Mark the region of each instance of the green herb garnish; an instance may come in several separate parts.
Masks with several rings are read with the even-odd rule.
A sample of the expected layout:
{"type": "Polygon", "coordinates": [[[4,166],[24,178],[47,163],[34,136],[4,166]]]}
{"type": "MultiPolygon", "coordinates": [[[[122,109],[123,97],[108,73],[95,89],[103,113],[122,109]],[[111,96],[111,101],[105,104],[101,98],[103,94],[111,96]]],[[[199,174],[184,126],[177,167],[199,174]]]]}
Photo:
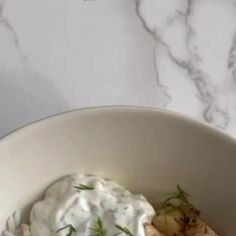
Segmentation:
{"type": "Polygon", "coordinates": [[[73,187],[79,191],[82,190],[94,190],[94,187],[85,185],[86,184],[79,184],[79,186],[75,186],[73,187]]]}
{"type": "Polygon", "coordinates": [[[124,233],[129,236],[134,236],[127,227],[123,227],[119,225],[115,224],[117,225],[115,225],[117,229],[118,229],[124,233]]]}
{"type": "Polygon", "coordinates": [[[191,197],[191,195],[186,192],[178,185],[177,186],[177,191],[174,193],[173,193],[162,203],[161,208],[164,209],[165,213],[168,214],[178,210],[182,212],[191,211],[197,214],[198,212],[195,208],[189,201],[189,197],[191,197]]]}
{"type": "Polygon", "coordinates": [[[65,235],[68,236],[72,236],[73,233],[76,233],[76,229],[71,225],[73,224],[68,224],[70,225],[67,225],[57,230],[56,233],[57,233],[68,228],[69,229],[67,234],[65,235]]]}
{"type": "Polygon", "coordinates": [[[192,196],[186,192],[178,185],[177,186],[177,191],[171,194],[161,205],[159,209],[160,210],[159,214],[162,215],[161,210],[164,214],[165,218],[165,224],[167,229],[168,227],[168,214],[171,218],[170,214],[173,213],[173,214],[177,213],[177,216],[174,216],[174,219],[177,219],[181,227],[181,232],[186,232],[187,228],[190,228],[190,223],[198,217],[200,213],[195,207],[192,203],[191,204],[188,198],[192,196]]]}
{"type": "Polygon", "coordinates": [[[191,196],[186,192],[178,185],[177,186],[177,192],[173,193],[162,203],[162,207],[168,210],[169,209],[174,208],[176,209],[182,206],[188,205],[190,204],[188,198],[191,196]]]}
{"type": "Polygon", "coordinates": [[[100,217],[99,216],[95,222],[94,226],[90,228],[91,232],[91,236],[106,236],[106,232],[103,226],[103,225],[102,221],[100,217]]]}
{"type": "Polygon", "coordinates": [[[173,193],[165,200],[163,204],[166,204],[171,202],[171,200],[176,200],[180,202],[182,204],[187,204],[189,203],[188,198],[189,197],[191,196],[186,192],[178,185],[177,186],[177,192],[173,193]]]}

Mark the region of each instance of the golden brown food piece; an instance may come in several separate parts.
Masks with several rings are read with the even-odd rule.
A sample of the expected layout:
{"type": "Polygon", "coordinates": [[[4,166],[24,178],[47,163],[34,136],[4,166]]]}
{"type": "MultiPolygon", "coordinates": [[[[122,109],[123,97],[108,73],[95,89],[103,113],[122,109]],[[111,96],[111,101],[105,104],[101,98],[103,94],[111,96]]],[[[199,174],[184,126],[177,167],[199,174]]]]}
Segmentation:
{"type": "Polygon", "coordinates": [[[190,229],[188,232],[188,236],[217,236],[217,234],[204,222],[199,219],[196,222],[195,226],[191,228],[190,229]]]}
{"type": "Polygon", "coordinates": [[[177,190],[173,193],[161,204],[157,210],[157,214],[153,220],[153,224],[157,230],[161,232],[166,236],[217,236],[217,234],[205,223],[199,217],[200,213],[195,207],[189,200],[191,196],[186,192],[177,184],[177,190]]]}
{"type": "Polygon", "coordinates": [[[158,215],[154,217],[153,221],[153,225],[161,232],[166,236],[217,236],[217,234],[205,223],[197,216],[191,215],[187,215],[183,212],[176,210],[176,211],[166,214],[160,211],[158,215]]]}
{"type": "Polygon", "coordinates": [[[165,212],[159,212],[159,214],[155,216],[153,220],[153,224],[158,230],[162,232],[167,236],[174,236],[172,235],[178,236],[182,236],[181,229],[180,219],[182,215],[180,212],[175,212],[168,214],[163,213],[165,212]]]}
{"type": "Polygon", "coordinates": [[[146,224],[144,228],[145,230],[145,235],[148,236],[165,236],[165,235],[157,230],[153,225],[147,224],[147,226],[146,224]]]}

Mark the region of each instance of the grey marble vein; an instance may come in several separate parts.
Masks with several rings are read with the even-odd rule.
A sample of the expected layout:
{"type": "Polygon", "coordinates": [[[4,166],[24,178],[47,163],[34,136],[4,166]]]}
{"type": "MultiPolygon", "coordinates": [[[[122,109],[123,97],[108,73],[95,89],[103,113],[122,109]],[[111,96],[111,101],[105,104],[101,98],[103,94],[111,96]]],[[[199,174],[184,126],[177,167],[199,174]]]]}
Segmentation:
{"type": "MultiPolygon", "coordinates": [[[[156,76],[156,80],[159,90],[159,91],[162,95],[161,94],[161,98],[159,102],[159,106],[165,108],[171,100],[171,96],[168,92],[168,88],[160,82],[159,77],[158,69],[156,66],[156,50],[154,47],[153,52],[153,65],[155,72],[156,76]]],[[[139,8],[140,0],[135,0],[136,2],[136,13],[139,17],[141,21],[143,26],[148,33],[156,40],[158,40],[155,33],[151,30],[150,30],[145,21],[140,14],[139,8]]]]}
{"type": "MultiPolygon", "coordinates": [[[[169,7],[169,11],[165,10],[161,11],[162,5],[162,1],[153,1],[141,0],[137,2],[138,14],[146,29],[153,37],[156,41],[157,45],[161,45],[165,48],[164,52],[157,52],[159,58],[166,57],[161,53],[166,53],[171,61],[188,74],[188,79],[192,81],[196,89],[196,97],[200,101],[202,109],[202,118],[206,121],[213,124],[219,128],[226,129],[232,121],[235,123],[235,112],[233,109],[234,103],[233,99],[236,93],[235,86],[235,60],[236,44],[235,35],[232,37],[230,32],[236,30],[236,24],[228,24],[227,11],[231,11],[235,6],[235,1],[228,1],[224,3],[221,1],[200,1],[192,0],[178,1],[178,3],[174,3],[170,1],[166,1],[166,6],[169,7]],[[212,35],[218,37],[217,29],[211,30],[214,23],[212,19],[221,24],[219,27],[219,32],[225,33],[225,39],[232,42],[229,45],[224,44],[223,38],[219,40],[219,49],[217,43],[218,38],[207,47],[207,36],[212,41],[212,35]],[[220,59],[219,52],[221,52],[223,57],[228,54],[227,58],[219,64],[220,59]],[[217,14],[225,16],[221,21],[217,18],[217,14]],[[220,68],[210,68],[214,65],[220,65],[220,68]],[[211,12],[207,21],[207,11],[211,12]],[[205,22],[201,20],[200,16],[205,18],[205,22]],[[214,51],[209,50],[211,46],[214,51]],[[220,71],[218,76],[216,71],[220,71]],[[208,31],[205,30],[208,26],[208,31]],[[226,91],[230,92],[227,95],[226,91]]],[[[158,79],[166,86],[168,91],[170,81],[166,84],[166,78],[162,76],[158,79]]],[[[157,64],[157,71],[164,68],[157,64]]],[[[174,66],[167,65],[170,70],[174,66]]],[[[176,98],[172,96],[171,92],[167,92],[176,100],[176,98]]],[[[179,82],[175,82],[177,86],[179,82]]]]}

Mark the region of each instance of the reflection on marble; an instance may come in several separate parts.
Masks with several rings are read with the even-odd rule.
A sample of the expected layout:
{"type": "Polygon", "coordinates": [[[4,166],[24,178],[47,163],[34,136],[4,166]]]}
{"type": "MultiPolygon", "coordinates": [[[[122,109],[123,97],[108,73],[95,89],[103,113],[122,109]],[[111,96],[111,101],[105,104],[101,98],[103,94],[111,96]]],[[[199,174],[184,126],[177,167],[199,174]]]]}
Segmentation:
{"type": "Polygon", "coordinates": [[[5,95],[1,95],[2,104],[0,129],[1,134],[5,133],[21,124],[55,113],[66,110],[89,106],[121,104],[155,106],[159,104],[159,100],[163,101],[162,96],[162,87],[157,84],[153,61],[153,49],[155,42],[151,36],[147,33],[135,11],[136,6],[134,0],[103,0],[95,1],[73,0],[38,0],[34,1],[28,0],[0,0],[2,5],[0,28],[0,78],[4,81],[4,85],[16,90],[15,98],[10,98],[6,101],[5,95]],[[18,111],[25,110],[23,117],[18,117],[18,111]],[[8,112],[7,103],[13,108],[8,112]],[[11,117],[12,122],[2,117],[11,117]],[[13,115],[15,108],[19,110],[13,115]]]}
{"type": "Polygon", "coordinates": [[[213,124],[236,136],[236,0],[112,0],[96,0],[92,1],[78,0],[0,0],[0,103],[1,107],[0,118],[0,136],[21,125],[46,116],[67,110],[88,106],[107,105],[140,105],[161,107],[186,114],[213,124]]]}

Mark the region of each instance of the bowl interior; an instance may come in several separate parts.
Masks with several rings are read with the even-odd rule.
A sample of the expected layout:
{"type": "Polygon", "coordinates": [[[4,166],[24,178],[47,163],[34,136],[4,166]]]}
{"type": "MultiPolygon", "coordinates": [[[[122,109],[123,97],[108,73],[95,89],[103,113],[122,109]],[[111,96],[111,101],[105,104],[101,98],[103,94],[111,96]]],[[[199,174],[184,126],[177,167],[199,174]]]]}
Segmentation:
{"type": "Polygon", "coordinates": [[[24,128],[3,139],[0,143],[0,184],[1,188],[0,199],[0,231],[4,228],[7,217],[17,209],[21,209],[26,216],[33,202],[40,198],[46,187],[59,177],[75,172],[95,174],[111,178],[135,192],[144,194],[149,200],[155,204],[168,192],[174,190],[178,183],[186,190],[194,196],[193,201],[202,212],[203,218],[221,234],[226,236],[235,235],[236,204],[236,190],[235,186],[236,174],[236,145],[234,140],[209,127],[182,117],[165,112],[155,111],[151,109],[131,108],[100,108],[75,111],[44,120],[24,128]]]}

